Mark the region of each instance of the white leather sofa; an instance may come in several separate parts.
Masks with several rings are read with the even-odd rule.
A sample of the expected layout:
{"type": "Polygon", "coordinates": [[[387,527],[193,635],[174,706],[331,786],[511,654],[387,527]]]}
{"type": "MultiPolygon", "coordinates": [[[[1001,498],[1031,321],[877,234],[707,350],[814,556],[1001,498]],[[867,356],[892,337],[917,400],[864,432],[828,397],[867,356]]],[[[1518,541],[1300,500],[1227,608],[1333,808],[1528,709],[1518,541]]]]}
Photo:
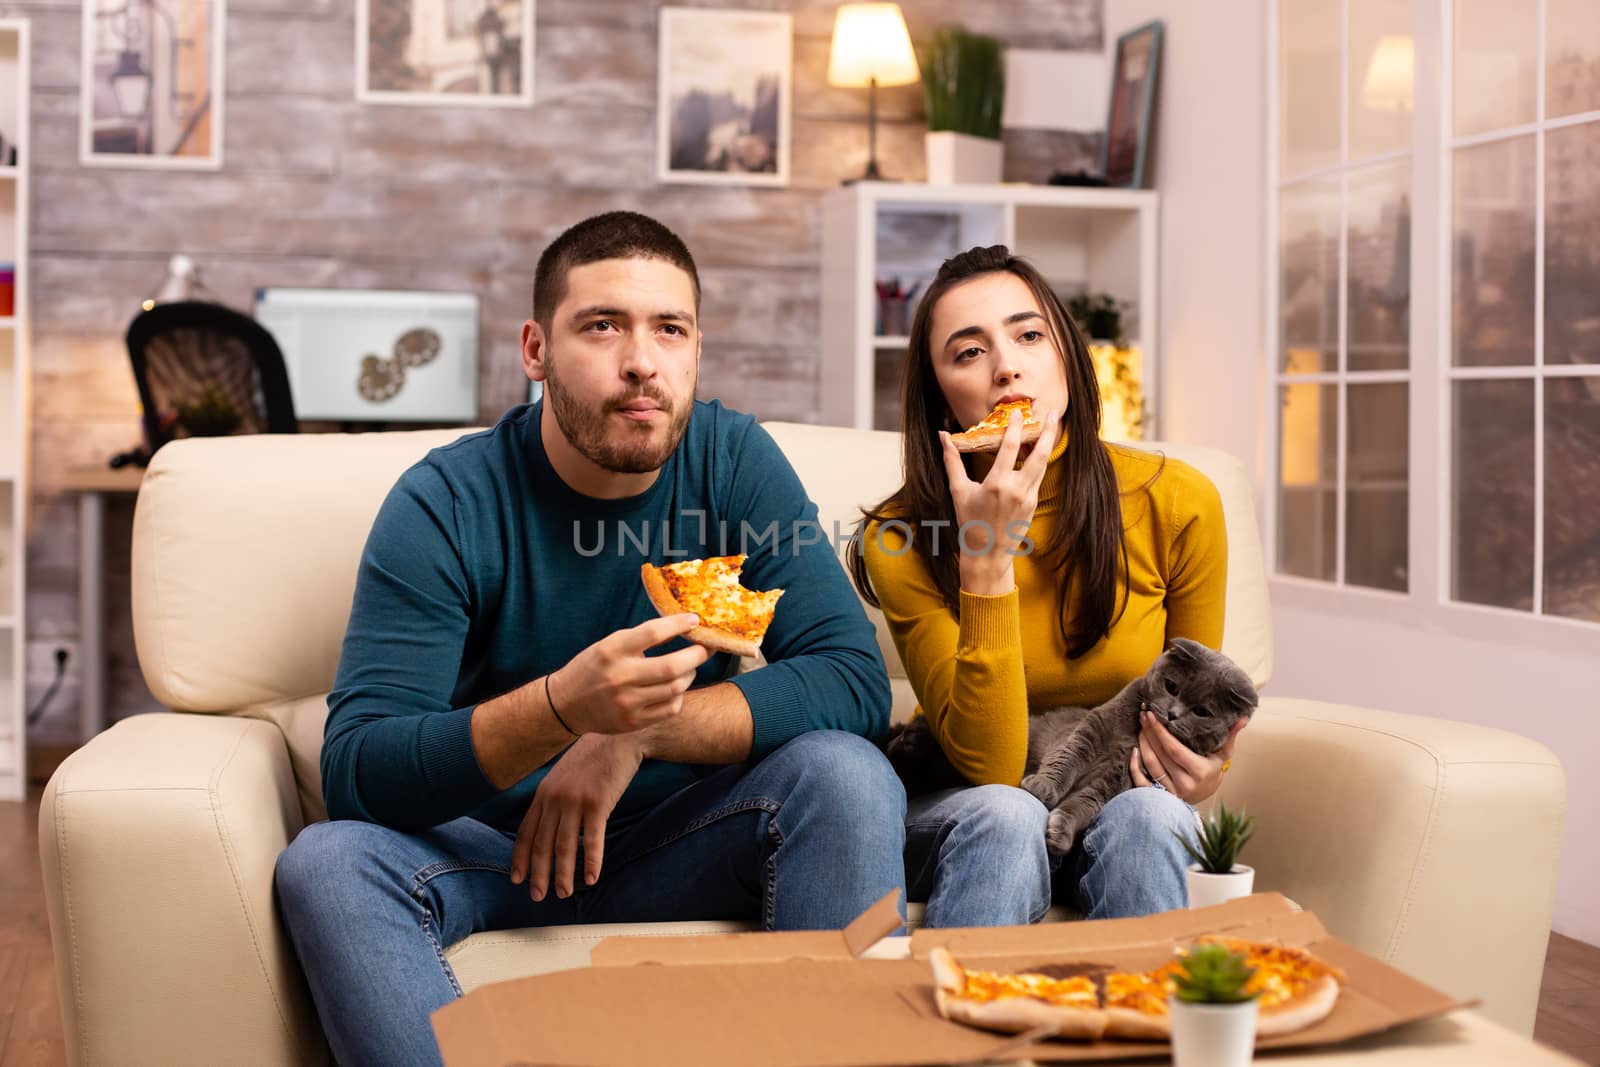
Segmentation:
{"type": "MultiPolygon", "coordinates": [[[[271,886],[276,856],[307,823],[324,818],[317,762],[325,713],[363,541],[381,499],[403,469],[456,432],[265,436],[177,442],[156,455],[138,500],[134,532],[133,604],[139,659],[152,692],[173,711],[119,722],[71,756],[50,781],[40,809],[40,843],[68,1049],[74,1064],[314,1064],[328,1058],[318,1021],[274,909],[271,886]]],[[[1561,766],[1546,748],[1510,733],[1420,716],[1269,697],[1242,737],[1222,796],[1258,815],[1259,829],[1244,858],[1258,869],[1257,888],[1278,890],[1317,912],[1336,935],[1454,995],[1481,998],[1490,1018],[1530,1034],[1549,928],[1565,791],[1561,766]]],[[[1202,469],[1220,486],[1227,512],[1231,557],[1225,649],[1262,684],[1271,672],[1272,636],[1265,575],[1249,483],[1237,461],[1214,450],[1159,446],[1202,469]]],[[[859,504],[878,500],[899,481],[898,443],[893,434],[772,423],[828,526],[851,527],[859,504]]],[[[472,937],[448,950],[462,986],[582,964],[592,943],[612,934],[737,928],[735,923],[504,931],[472,937]]],[[[915,703],[879,620],[899,716],[915,703]]]]}

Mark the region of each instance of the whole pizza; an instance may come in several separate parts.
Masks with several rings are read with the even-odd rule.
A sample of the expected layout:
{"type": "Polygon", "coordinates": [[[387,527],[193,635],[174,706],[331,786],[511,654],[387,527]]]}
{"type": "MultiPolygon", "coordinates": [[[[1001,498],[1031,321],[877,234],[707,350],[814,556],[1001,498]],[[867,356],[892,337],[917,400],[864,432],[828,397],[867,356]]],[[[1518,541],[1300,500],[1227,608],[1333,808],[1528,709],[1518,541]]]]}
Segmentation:
{"type": "MultiPolygon", "coordinates": [[[[1173,977],[1183,966],[1182,955],[1152,971],[1068,974],[991,972],[964,968],[941,946],[930,953],[938,1009],[945,1018],[986,1029],[1015,1034],[1047,1027],[1054,1036],[1079,1040],[1113,1039],[1170,1040],[1171,1026],[1168,1000],[1177,987],[1173,977]]],[[[1344,973],[1301,948],[1209,935],[1198,942],[1217,943],[1244,955],[1254,974],[1243,989],[1260,1003],[1256,1034],[1265,1037],[1298,1031],[1327,1017],[1337,1002],[1344,973]]]]}

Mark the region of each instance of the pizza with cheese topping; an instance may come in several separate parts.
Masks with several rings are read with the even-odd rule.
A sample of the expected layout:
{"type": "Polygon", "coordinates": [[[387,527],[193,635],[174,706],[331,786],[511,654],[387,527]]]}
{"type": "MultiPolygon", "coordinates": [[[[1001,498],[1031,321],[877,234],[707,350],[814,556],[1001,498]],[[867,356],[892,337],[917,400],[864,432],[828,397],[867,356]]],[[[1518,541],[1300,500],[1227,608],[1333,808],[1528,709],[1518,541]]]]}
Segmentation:
{"type": "Polygon", "coordinates": [[[1083,974],[1057,978],[1041,974],[1009,974],[965,969],[942,947],[935,947],[929,955],[935,978],[935,1000],[942,1017],[985,1029],[1009,1033],[1020,1033],[1046,1027],[1052,1035],[1080,1040],[1096,1040],[1105,1035],[1108,1019],[1101,1007],[1098,989],[1093,977],[1083,974]]]}
{"type": "MultiPolygon", "coordinates": [[[[943,1017],[990,1030],[1017,1033],[1044,1028],[1055,1036],[1084,1040],[1111,1038],[1164,1041],[1171,1037],[1169,998],[1177,991],[1174,976],[1182,967],[1182,949],[1176,959],[1145,973],[1111,972],[1086,964],[1074,968],[1082,973],[1064,979],[1036,973],[1002,973],[964,969],[945,948],[938,947],[930,954],[937,1006],[943,1017]]],[[[1260,1002],[1256,1034],[1265,1037],[1297,1031],[1323,1019],[1334,1009],[1344,974],[1301,948],[1208,935],[1200,943],[1218,943],[1243,954],[1255,972],[1245,989],[1260,1002]]]]}
{"type": "Polygon", "coordinates": [[[1031,400],[1023,399],[999,404],[982,421],[963,432],[951,435],[951,440],[961,452],[992,452],[998,450],[1006,432],[1011,414],[1015,410],[1022,414],[1022,444],[1028,444],[1037,440],[1043,429],[1043,424],[1033,412],[1031,400]]]}
{"type": "Polygon", "coordinates": [[[686,561],[659,566],[647,562],[641,566],[642,580],[651,602],[663,616],[686,612],[697,614],[701,622],[686,635],[689,640],[713,650],[755,657],[774,616],[776,605],[783,592],[782,588],[760,592],[742,586],[739,575],[747,556],[737,555],[686,561]]]}

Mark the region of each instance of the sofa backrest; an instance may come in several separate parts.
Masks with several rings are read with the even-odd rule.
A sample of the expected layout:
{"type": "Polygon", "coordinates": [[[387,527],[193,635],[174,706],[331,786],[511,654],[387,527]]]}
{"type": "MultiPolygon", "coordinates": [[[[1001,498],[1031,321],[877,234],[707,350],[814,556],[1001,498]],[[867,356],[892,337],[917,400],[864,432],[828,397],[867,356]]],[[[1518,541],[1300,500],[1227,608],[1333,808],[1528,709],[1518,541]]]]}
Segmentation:
{"type": "MultiPolygon", "coordinates": [[[[460,437],[461,430],[353,434],[257,435],[175,441],[153,458],[135,507],[131,604],[140,667],[155,698],[176,711],[251,715],[276,721],[287,737],[308,821],[322,816],[318,763],[326,706],[348,617],[360,554],[375,513],[399,475],[426,452],[460,437]]],[[[774,422],[766,426],[784,450],[819,508],[823,531],[853,529],[861,506],[883,499],[901,480],[897,434],[774,422]]],[[[1216,450],[1176,445],[1152,445],[1201,469],[1220,487],[1229,527],[1230,569],[1224,649],[1262,685],[1271,671],[1271,641],[1265,577],[1249,482],[1239,461],[1216,450]]],[[[880,614],[871,610],[895,687],[897,716],[915,703],[880,614]]]]}

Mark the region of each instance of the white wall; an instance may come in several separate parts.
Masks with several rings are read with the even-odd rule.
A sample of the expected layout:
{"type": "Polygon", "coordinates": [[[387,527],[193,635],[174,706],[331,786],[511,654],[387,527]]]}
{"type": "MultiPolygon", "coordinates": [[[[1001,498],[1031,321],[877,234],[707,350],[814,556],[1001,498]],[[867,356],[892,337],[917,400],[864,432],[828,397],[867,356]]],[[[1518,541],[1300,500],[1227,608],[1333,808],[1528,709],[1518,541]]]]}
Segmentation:
{"type": "Polygon", "coordinates": [[[1262,273],[1265,251],[1265,97],[1261,57],[1265,44],[1265,19],[1259,3],[1198,4],[1184,0],[1106,0],[1106,48],[1110,55],[1117,34],[1156,17],[1164,21],[1164,35],[1153,151],[1155,186],[1161,191],[1160,288],[1161,389],[1158,432],[1164,438],[1215,445],[1257,465],[1264,382],[1262,371],[1264,315],[1262,273]]]}
{"type": "MultiPolygon", "coordinates": [[[[1161,331],[1164,383],[1160,402],[1160,436],[1225,448],[1253,467],[1259,495],[1266,484],[1266,415],[1265,308],[1271,279],[1266,278],[1266,66],[1267,0],[1198,4],[1190,0],[1105,0],[1107,52],[1118,34],[1153,17],[1165,21],[1154,178],[1161,193],[1161,331]]],[[[1472,639],[1398,618],[1378,620],[1311,610],[1277,589],[1273,598],[1277,663],[1270,689],[1273,695],[1303,697],[1442,717],[1499,727],[1537,739],[1558,753],[1568,771],[1568,813],[1553,925],[1558,932],[1600,945],[1600,758],[1600,633],[1587,653],[1570,635],[1558,651],[1520,642],[1472,639]]],[[[1494,843],[1486,840],[1484,878],[1494,877],[1494,843]]]]}

